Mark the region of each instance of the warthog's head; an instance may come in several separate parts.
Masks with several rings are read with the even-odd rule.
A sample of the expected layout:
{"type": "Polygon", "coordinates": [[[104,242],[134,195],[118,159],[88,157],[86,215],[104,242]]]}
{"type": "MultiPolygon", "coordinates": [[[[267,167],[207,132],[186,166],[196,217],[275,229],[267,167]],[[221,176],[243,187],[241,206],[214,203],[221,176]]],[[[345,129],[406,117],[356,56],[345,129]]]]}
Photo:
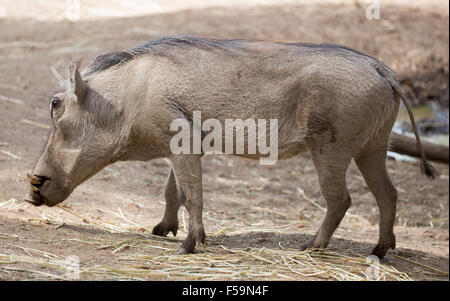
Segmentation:
{"type": "Polygon", "coordinates": [[[121,122],[121,113],[104,101],[98,93],[87,86],[86,82],[83,82],[76,63],[71,63],[69,67],[70,85],[67,91],[52,96],[50,108],[53,126],[44,150],[37,162],[31,175],[29,175],[31,187],[30,192],[25,200],[37,206],[44,204],[53,206],[65,200],[77,186],[109,164],[115,161],[115,156],[117,149],[117,137],[120,131],[118,127],[121,122]]]}

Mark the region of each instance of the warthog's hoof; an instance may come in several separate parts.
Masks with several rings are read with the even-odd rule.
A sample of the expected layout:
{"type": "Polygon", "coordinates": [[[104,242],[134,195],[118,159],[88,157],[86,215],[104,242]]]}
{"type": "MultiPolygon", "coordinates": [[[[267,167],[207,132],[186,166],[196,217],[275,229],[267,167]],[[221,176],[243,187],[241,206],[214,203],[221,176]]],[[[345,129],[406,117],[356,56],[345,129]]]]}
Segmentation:
{"type": "Polygon", "coordinates": [[[377,245],[372,251],[371,254],[376,256],[380,259],[382,259],[386,254],[389,249],[395,250],[396,246],[395,236],[393,236],[390,240],[389,238],[389,242],[383,242],[385,243],[379,242],[377,245]]]}
{"type": "Polygon", "coordinates": [[[311,248],[311,243],[308,243],[301,245],[299,249],[300,251],[304,251],[310,248],[311,248]]]}
{"type": "Polygon", "coordinates": [[[300,251],[304,251],[308,249],[324,249],[327,247],[328,243],[320,242],[319,238],[318,240],[316,234],[310,241],[300,246],[300,251]]]}
{"type": "Polygon", "coordinates": [[[189,232],[181,247],[177,252],[177,254],[189,254],[194,253],[195,247],[200,244],[205,244],[206,240],[206,235],[203,227],[199,228],[198,229],[198,230],[189,232]]]}
{"type": "Polygon", "coordinates": [[[175,222],[177,223],[172,223],[170,224],[163,221],[162,221],[154,227],[152,231],[152,232],[154,235],[163,236],[168,236],[166,235],[170,232],[172,232],[174,236],[176,236],[178,228],[178,221],[175,222]]]}
{"type": "Polygon", "coordinates": [[[177,254],[180,255],[184,255],[192,253],[193,252],[190,252],[184,248],[182,247],[178,249],[177,254]]]}

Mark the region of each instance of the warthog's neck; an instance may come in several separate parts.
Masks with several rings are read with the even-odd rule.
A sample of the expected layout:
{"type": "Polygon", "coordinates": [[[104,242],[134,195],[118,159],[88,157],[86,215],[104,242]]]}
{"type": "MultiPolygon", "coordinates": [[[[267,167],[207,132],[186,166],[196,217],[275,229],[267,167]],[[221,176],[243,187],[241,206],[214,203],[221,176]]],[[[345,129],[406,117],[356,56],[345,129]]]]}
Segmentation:
{"type": "MultiPolygon", "coordinates": [[[[155,96],[149,87],[150,83],[148,71],[141,71],[151,69],[133,64],[125,64],[119,69],[110,69],[90,75],[88,79],[90,90],[97,95],[91,105],[91,110],[108,134],[105,136],[108,150],[111,154],[111,161],[136,160],[142,161],[168,156],[160,150],[163,149],[159,133],[165,129],[164,114],[164,109],[155,104],[153,99],[161,99],[160,95],[155,96]]],[[[167,131],[170,128],[167,123],[167,131]]]]}

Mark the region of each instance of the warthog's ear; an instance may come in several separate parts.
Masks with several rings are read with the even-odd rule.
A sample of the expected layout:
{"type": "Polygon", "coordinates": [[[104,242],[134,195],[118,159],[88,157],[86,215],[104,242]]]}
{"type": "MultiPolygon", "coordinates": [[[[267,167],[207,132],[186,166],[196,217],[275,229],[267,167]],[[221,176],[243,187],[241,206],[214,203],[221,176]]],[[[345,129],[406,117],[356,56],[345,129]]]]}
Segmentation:
{"type": "Polygon", "coordinates": [[[71,91],[75,94],[77,98],[77,102],[81,101],[84,94],[84,84],[78,69],[79,69],[80,61],[72,61],[69,65],[69,73],[70,87],[71,91]]]}

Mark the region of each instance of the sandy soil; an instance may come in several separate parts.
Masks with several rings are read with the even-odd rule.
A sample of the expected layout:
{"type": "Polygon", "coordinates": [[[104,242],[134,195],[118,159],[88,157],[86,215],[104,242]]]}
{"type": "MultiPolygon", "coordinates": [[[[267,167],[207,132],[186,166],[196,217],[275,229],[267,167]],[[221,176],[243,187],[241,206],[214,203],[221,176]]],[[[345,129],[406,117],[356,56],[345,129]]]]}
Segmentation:
{"type": "MultiPolygon", "coordinates": [[[[136,233],[148,234],[164,212],[163,187],[169,170],[164,161],[140,162],[119,162],[107,168],[75,190],[61,208],[35,208],[21,201],[28,189],[25,172],[31,170],[43,147],[49,130],[48,98],[60,89],[59,76],[65,77],[67,63],[73,58],[83,58],[84,66],[96,56],[107,51],[128,47],[164,34],[183,33],[230,38],[253,38],[311,42],[329,42],[343,44],[379,58],[411,83],[427,74],[429,79],[439,83],[441,93],[448,92],[448,11],[401,5],[383,7],[381,20],[367,20],[361,5],[325,4],[316,5],[291,4],[282,6],[216,7],[179,10],[174,12],[126,18],[91,19],[72,22],[57,19],[41,21],[20,16],[0,20],[0,254],[32,255],[36,257],[77,255],[83,268],[101,265],[120,267],[135,265],[137,261],[123,260],[134,254],[158,255],[173,254],[186,234],[183,224],[184,208],[180,212],[180,228],[177,240],[162,240],[154,237],[140,238],[136,233]],[[138,232],[112,233],[102,230],[107,224],[117,226],[133,228],[138,232]],[[138,239],[126,248],[113,252],[107,245],[115,246],[130,239],[138,239]]],[[[274,167],[259,166],[258,162],[224,156],[204,157],[204,193],[205,207],[204,220],[208,238],[207,251],[219,254],[228,252],[221,248],[259,248],[278,249],[282,246],[298,247],[313,235],[323,217],[325,202],[321,199],[317,180],[309,154],[280,162],[274,167]]],[[[399,192],[398,210],[396,227],[397,249],[389,253],[383,263],[390,265],[414,279],[433,279],[448,280],[449,259],[448,204],[449,176],[448,165],[434,164],[441,175],[434,183],[422,177],[416,164],[388,160],[389,172],[399,192]],[[431,268],[440,269],[448,274],[431,274],[431,268]],[[428,268],[403,260],[398,257],[416,261],[428,268]]],[[[348,172],[348,185],[353,201],[352,208],[335,234],[329,249],[344,255],[367,255],[377,240],[378,209],[356,166],[352,164],[348,172]]],[[[0,259],[0,279],[52,279],[52,275],[64,276],[61,271],[36,264],[2,264],[0,259]]],[[[81,279],[116,279],[110,275],[89,275],[81,279]]],[[[314,280],[320,277],[307,278],[292,274],[293,279],[314,280]]],[[[149,276],[145,279],[168,279],[163,276],[149,276]]],[[[273,275],[270,279],[282,279],[273,275]]]]}

